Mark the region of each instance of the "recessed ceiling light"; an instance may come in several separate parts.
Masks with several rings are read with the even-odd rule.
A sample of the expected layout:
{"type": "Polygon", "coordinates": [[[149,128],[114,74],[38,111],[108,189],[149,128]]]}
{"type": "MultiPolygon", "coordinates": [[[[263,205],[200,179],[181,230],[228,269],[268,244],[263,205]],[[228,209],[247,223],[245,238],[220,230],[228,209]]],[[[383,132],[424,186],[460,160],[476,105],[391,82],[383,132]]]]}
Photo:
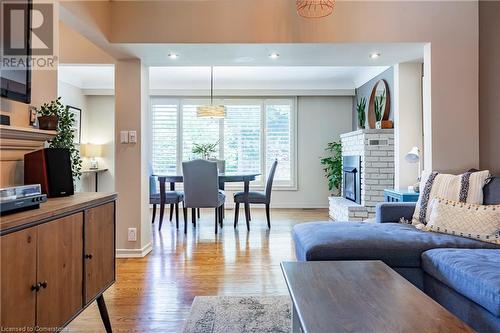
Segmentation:
{"type": "Polygon", "coordinates": [[[280,54],[276,52],[273,52],[269,54],[269,58],[274,59],[278,59],[280,56],[280,54]]]}
{"type": "Polygon", "coordinates": [[[168,56],[170,59],[174,60],[178,58],[179,57],[178,54],[173,53],[169,53],[168,56]]]}
{"type": "Polygon", "coordinates": [[[369,57],[372,59],[376,59],[380,57],[381,54],[380,53],[372,52],[374,53],[370,53],[369,57]]]}

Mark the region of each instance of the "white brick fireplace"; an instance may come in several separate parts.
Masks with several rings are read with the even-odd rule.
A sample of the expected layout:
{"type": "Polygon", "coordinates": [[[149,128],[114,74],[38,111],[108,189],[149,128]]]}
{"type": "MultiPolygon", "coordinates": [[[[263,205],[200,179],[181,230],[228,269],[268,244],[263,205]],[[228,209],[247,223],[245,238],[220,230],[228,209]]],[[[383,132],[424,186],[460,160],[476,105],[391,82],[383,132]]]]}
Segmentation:
{"type": "Polygon", "coordinates": [[[344,183],[342,186],[342,197],[329,197],[329,214],[331,219],[338,221],[361,221],[375,216],[375,207],[377,203],[384,201],[384,189],[390,188],[394,187],[394,129],[365,129],[346,133],[341,135],[342,149],[342,156],[360,156],[361,162],[361,184],[360,203],[357,203],[344,197],[344,183]]]}

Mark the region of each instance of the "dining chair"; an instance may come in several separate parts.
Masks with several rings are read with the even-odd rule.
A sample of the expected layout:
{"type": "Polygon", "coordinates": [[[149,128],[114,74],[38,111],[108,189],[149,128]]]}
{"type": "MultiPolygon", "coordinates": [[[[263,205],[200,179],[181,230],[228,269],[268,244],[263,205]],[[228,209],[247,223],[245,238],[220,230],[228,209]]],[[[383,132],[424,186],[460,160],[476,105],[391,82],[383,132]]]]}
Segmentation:
{"type": "Polygon", "coordinates": [[[244,204],[247,229],[249,232],[250,228],[249,222],[250,220],[250,204],[265,204],[267,224],[269,229],[271,228],[270,219],[270,205],[272,189],[273,182],[278,162],[279,161],[275,160],[270,168],[269,173],[266,184],[265,192],[261,192],[253,191],[248,192],[248,196],[245,195],[245,192],[237,192],[234,194],[235,210],[234,228],[236,228],[238,223],[239,208],[240,204],[244,204]]]}
{"type": "Polygon", "coordinates": [[[159,229],[160,231],[163,223],[164,209],[166,204],[170,204],[170,221],[172,221],[174,209],[175,207],[176,219],[176,228],[180,227],[179,226],[179,208],[178,206],[183,200],[184,195],[183,192],[175,191],[165,191],[165,182],[161,183],[160,181],[160,192],[158,192],[156,184],[159,178],[155,176],[150,176],[150,202],[153,206],[152,219],[152,223],[154,223],[156,215],[157,205],[160,205],[160,214],[159,229]],[[161,192],[165,193],[163,199],[161,194],[161,192]],[[162,203],[162,199],[165,201],[162,203]]]}
{"type": "Polygon", "coordinates": [[[184,232],[187,233],[187,209],[191,207],[193,224],[196,228],[196,208],[215,208],[215,233],[217,234],[219,224],[222,229],[222,206],[225,200],[225,195],[223,191],[219,190],[219,180],[218,178],[217,163],[205,160],[198,159],[182,163],[184,190],[184,203],[183,207],[184,213],[184,232]]]}

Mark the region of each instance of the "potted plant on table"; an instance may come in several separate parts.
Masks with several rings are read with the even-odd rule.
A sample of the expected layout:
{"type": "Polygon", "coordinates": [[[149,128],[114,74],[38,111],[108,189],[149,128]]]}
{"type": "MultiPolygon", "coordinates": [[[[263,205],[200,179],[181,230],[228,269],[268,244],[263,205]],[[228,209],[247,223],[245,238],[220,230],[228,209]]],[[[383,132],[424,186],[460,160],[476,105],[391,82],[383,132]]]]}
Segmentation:
{"type": "Polygon", "coordinates": [[[335,195],[340,195],[340,191],[342,180],[342,146],[341,142],[330,142],[325,149],[329,154],[329,156],[321,158],[320,163],[323,165],[325,174],[328,181],[328,185],[329,191],[336,191],[335,195]]]}
{"type": "Polygon", "coordinates": [[[41,107],[36,110],[38,115],[39,125],[40,129],[57,130],[57,135],[49,141],[49,148],[65,148],[70,150],[72,174],[75,179],[80,179],[81,173],[82,161],[80,157],[79,149],[75,146],[74,139],[73,123],[75,122],[74,116],[75,115],[69,112],[69,108],[61,103],[61,97],[58,98],[48,103],[44,103],[41,107]]]}
{"type": "Polygon", "coordinates": [[[195,143],[193,144],[192,153],[199,155],[202,158],[208,160],[212,155],[212,154],[216,152],[216,148],[220,141],[216,141],[218,142],[212,143],[199,144],[195,143]]]}
{"type": "Polygon", "coordinates": [[[364,97],[362,97],[358,102],[356,106],[357,116],[358,123],[358,127],[359,129],[363,129],[365,128],[366,116],[365,110],[366,108],[366,98],[364,97]]]}

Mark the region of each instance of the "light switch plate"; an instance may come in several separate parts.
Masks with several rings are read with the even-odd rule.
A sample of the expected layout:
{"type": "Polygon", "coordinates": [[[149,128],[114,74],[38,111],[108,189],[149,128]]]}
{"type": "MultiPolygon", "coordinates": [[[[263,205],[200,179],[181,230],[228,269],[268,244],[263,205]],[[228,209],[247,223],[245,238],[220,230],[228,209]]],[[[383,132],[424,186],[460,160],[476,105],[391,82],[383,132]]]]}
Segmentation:
{"type": "Polygon", "coordinates": [[[120,131],[120,143],[127,143],[129,142],[129,138],[128,131],[120,131]]]}
{"type": "Polygon", "coordinates": [[[137,143],[137,132],[135,131],[129,131],[129,142],[132,143],[137,143]]]}

